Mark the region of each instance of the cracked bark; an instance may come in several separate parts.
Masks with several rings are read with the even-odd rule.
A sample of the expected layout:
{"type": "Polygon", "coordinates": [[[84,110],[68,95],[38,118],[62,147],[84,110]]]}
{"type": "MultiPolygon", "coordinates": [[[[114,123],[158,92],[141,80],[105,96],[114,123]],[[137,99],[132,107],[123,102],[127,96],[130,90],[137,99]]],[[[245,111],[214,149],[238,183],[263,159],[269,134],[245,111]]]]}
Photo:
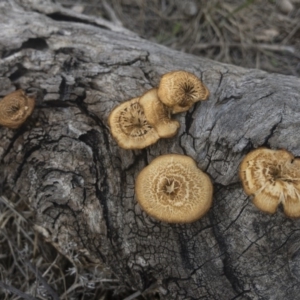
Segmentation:
{"type": "Polygon", "coordinates": [[[296,156],[300,155],[299,125],[300,121],[300,79],[293,77],[273,74],[226,65],[174,51],[143,40],[130,33],[119,33],[123,30],[115,25],[64,10],[52,2],[28,0],[5,0],[0,3],[0,22],[2,30],[0,37],[1,66],[0,71],[0,92],[2,97],[17,88],[34,89],[38,92],[38,104],[31,118],[18,130],[0,128],[0,163],[4,194],[13,192],[28,200],[32,209],[36,212],[36,224],[48,239],[67,256],[70,242],[78,250],[101,262],[111,269],[122,282],[134,289],[143,291],[154,285],[166,299],[297,299],[299,292],[300,257],[300,221],[285,218],[281,208],[273,216],[260,213],[243,192],[237,174],[239,164],[244,155],[257,146],[288,149],[296,156]],[[138,96],[158,83],[161,75],[173,69],[189,70],[204,80],[211,93],[209,100],[194,107],[187,113],[178,114],[176,118],[181,124],[180,132],[173,139],[163,139],[149,148],[139,151],[120,150],[110,135],[106,120],[110,110],[119,103],[138,96]],[[182,225],[161,223],[151,218],[140,209],[134,197],[134,181],[139,171],[157,156],[165,153],[179,153],[191,156],[213,179],[215,189],[213,207],[205,217],[195,223],[182,225]]]}

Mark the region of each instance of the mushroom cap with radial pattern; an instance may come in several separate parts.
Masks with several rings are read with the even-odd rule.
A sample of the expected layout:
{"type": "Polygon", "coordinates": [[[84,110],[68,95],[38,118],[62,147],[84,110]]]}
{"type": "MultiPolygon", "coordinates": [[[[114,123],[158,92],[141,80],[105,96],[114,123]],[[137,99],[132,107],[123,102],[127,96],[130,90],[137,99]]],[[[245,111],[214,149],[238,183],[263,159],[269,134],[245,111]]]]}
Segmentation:
{"type": "Polygon", "coordinates": [[[155,143],[159,140],[159,136],[155,129],[147,122],[144,112],[142,108],[138,102],[139,98],[134,98],[130,100],[122,103],[113,109],[109,116],[108,121],[111,131],[112,136],[115,138],[119,146],[125,149],[141,149],[155,143]]]}
{"type": "Polygon", "coordinates": [[[158,89],[158,96],[161,101],[166,105],[171,108],[172,113],[174,114],[182,112],[189,110],[192,105],[198,101],[202,101],[207,99],[209,95],[209,91],[205,85],[201,81],[198,77],[191,73],[186,71],[173,71],[163,75],[160,81],[158,89]]]}
{"type": "Polygon", "coordinates": [[[13,92],[4,97],[0,102],[0,125],[14,129],[15,129],[21,126],[31,114],[34,108],[35,104],[35,99],[26,95],[25,91],[20,89],[13,92]]]}
{"type": "Polygon", "coordinates": [[[289,217],[300,217],[300,160],[295,158],[291,153],[285,150],[273,150],[265,148],[259,148],[247,154],[240,165],[240,177],[246,194],[253,195],[253,203],[262,211],[270,213],[275,213],[278,206],[281,202],[283,205],[285,214],[289,217]]]}
{"type": "Polygon", "coordinates": [[[141,96],[139,100],[139,103],[142,107],[144,111],[148,123],[154,127],[161,138],[169,138],[175,136],[180,126],[179,121],[170,119],[171,114],[170,113],[170,109],[160,101],[157,95],[157,89],[153,88],[148,91],[141,96]]]}
{"type": "Polygon", "coordinates": [[[188,156],[176,154],[167,154],[156,158],[146,167],[140,172],[136,180],[135,189],[137,200],[141,207],[151,216],[158,220],[171,223],[189,223],[195,221],[203,216],[208,211],[212,204],[213,187],[209,176],[200,170],[193,159],[188,156]]]}

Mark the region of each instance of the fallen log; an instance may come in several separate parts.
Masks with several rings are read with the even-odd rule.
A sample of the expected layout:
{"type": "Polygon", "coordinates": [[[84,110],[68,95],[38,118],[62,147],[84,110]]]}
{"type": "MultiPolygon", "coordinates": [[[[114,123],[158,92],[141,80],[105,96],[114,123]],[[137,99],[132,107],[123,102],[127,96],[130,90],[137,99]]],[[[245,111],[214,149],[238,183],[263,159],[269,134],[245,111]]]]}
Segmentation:
{"type": "Polygon", "coordinates": [[[244,156],[253,149],[262,146],[275,149],[286,149],[296,156],[300,155],[299,123],[300,117],[300,82],[299,78],[232,66],[178,52],[142,39],[119,26],[67,10],[49,1],[19,0],[5,0],[0,3],[0,65],[0,97],[19,88],[36,92],[37,102],[33,114],[19,129],[0,128],[0,167],[3,194],[13,192],[27,200],[36,214],[36,228],[63,254],[70,257],[74,251],[83,253],[91,259],[105,265],[125,284],[131,288],[142,292],[155,289],[166,299],[297,299],[299,294],[300,248],[299,220],[286,218],[281,207],[273,216],[260,212],[243,191],[238,175],[239,164],[244,156]],[[141,95],[150,88],[157,86],[162,75],[173,70],[184,70],[194,73],[203,81],[210,91],[210,99],[194,106],[188,112],[175,115],[181,126],[177,135],[169,139],[161,139],[155,144],[142,150],[126,150],[119,148],[110,133],[107,121],[110,111],[121,102],[141,95]],[[137,174],[157,156],[169,153],[189,155],[211,177],[214,187],[213,206],[203,218],[190,224],[169,224],[155,220],[142,211],[135,198],[134,185],[137,174]]]}

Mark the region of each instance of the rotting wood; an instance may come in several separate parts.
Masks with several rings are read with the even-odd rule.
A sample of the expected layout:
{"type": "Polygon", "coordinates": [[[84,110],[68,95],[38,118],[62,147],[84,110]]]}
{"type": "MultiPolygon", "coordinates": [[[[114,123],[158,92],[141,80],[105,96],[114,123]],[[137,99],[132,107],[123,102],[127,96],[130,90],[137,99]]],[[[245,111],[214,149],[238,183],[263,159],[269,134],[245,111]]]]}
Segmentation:
{"type": "Polygon", "coordinates": [[[277,149],[285,148],[296,156],[300,155],[299,123],[300,117],[300,80],[294,77],[268,73],[227,65],[181,53],[120,32],[113,26],[63,9],[49,1],[19,0],[3,0],[0,4],[0,49],[1,60],[0,77],[0,97],[18,88],[37,90],[38,103],[30,119],[18,131],[0,127],[0,170],[3,177],[4,191],[12,190],[29,201],[36,214],[37,227],[67,256],[70,242],[78,250],[89,254],[91,258],[100,260],[114,272],[118,278],[133,289],[143,292],[155,284],[163,299],[297,299],[299,294],[300,252],[299,220],[286,219],[281,208],[275,215],[267,215],[257,210],[242,190],[238,175],[238,166],[244,155],[257,146],[265,146],[277,149]],[[194,106],[189,112],[175,115],[182,127],[174,138],[161,140],[147,149],[133,151],[120,149],[109,133],[107,118],[111,109],[121,102],[138,96],[157,85],[162,74],[179,69],[190,71],[198,76],[210,90],[209,100],[194,106]],[[200,221],[183,225],[162,223],[153,219],[141,210],[134,197],[134,181],[139,171],[157,156],[169,153],[187,154],[196,160],[199,167],[210,175],[214,184],[214,200],[212,209],[200,221]]]}

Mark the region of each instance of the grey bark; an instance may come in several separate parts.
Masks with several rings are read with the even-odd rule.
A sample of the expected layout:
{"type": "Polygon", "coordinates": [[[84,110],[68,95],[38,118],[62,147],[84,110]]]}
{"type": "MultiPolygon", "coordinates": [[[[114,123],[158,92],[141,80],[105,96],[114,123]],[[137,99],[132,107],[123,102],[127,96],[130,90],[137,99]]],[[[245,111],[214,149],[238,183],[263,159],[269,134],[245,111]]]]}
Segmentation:
{"type": "Polygon", "coordinates": [[[285,218],[281,207],[275,215],[264,214],[257,210],[243,191],[238,176],[239,164],[244,155],[255,147],[285,148],[298,157],[300,153],[299,127],[300,123],[300,82],[298,78],[227,65],[174,51],[141,39],[116,25],[68,11],[49,1],[5,0],[0,2],[0,52],[1,56],[0,81],[0,95],[3,96],[17,88],[34,89],[38,95],[38,104],[29,120],[18,131],[0,127],[0,162],[3,192],[13,191],[28,201],[35,212],[37,228],[63,253],[68,256],[71,247],[106,265],[125,285],[142,292],[155,287],[165,299],[297,299],[300,291],[300,221],[285,218]],[[173,139],[163,139],[144,150],[134,151],[120,149],[110,135],[107,120],[110,110],[121,102],[140,95],[148,89],[157,85],[162,74],[175,69],[183,69],[194,73],[204,81],[211,93],[208,101],[195,105],[189,112],[176,115],[181,124],[180,132],[173,139]],[[177,153],[189,155],[196,160],[199,167],[210,175],[214,184],[214,205],[205,217],[191,224],[167,224],[154,220],[141,210],[134,197],[134,183],[138,172],[156,157],[168,153],[177,153]]]}

